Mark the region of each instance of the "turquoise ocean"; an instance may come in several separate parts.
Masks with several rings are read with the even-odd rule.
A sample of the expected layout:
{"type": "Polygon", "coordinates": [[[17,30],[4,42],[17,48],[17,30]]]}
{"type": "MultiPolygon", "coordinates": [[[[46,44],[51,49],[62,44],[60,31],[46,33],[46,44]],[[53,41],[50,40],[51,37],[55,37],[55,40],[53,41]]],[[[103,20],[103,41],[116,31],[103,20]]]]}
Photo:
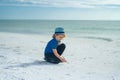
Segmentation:
{"type": "Polygon", "coordinates": [[[36,34],[40,35],[42,34],[47,35],[52,34],[54,33],[54,29],[57,27],[63,27],[65,30],[66,34],[70,37],[86,37],[93,38],[91,37],[95,38],[95,37],[99,38],[104,37],[118,39],[119,41],[120,37],[120,21],[104,21],[100,20],[102,21],[88,20],[0,20],[0,32],[10,32],[14,33],[31,34],[36,34]]]}

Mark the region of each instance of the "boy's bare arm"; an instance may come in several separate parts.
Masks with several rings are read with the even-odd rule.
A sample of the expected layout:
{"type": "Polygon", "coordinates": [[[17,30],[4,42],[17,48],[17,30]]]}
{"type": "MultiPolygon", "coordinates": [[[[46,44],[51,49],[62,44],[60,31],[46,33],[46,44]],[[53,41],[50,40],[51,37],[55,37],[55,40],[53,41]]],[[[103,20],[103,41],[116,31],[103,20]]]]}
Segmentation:
{"type": "Polygon", "coordinates": [[[60,59],[61,57],[58,53],[56,49],[53,49],[53,52],[56,57],[60,59]]]}
{"type": "Polygon", "coordinates": [[[58,58],[63,62],[68,62],[64,59],[66,58],[61,57],[58,53],[56,49],[53,49],[53,51],[54,55],[58,58]]]}

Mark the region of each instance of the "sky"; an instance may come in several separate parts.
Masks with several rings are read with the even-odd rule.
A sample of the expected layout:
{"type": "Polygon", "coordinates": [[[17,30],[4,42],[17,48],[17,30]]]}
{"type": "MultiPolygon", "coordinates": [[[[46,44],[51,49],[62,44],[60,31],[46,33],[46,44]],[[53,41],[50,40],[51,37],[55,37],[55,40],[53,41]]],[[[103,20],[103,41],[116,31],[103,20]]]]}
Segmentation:
{"type": "Polygon", "coordinates": [[[48,20],[120,20],[120,0],[0,0],[0,19],[31,19],[48,20]]]}

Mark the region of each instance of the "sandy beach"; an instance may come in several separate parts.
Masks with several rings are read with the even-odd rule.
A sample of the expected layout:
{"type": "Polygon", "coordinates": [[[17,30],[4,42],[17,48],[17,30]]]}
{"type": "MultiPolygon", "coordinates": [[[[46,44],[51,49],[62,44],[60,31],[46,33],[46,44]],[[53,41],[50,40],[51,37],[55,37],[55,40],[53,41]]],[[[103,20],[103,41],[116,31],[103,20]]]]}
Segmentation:
{"type": "Polygon", "coordinates": [[[120,80],[120,44],[120,40],[110,40],[95,38],[87,38],[83,37],[79,38],[75,38],[65,37],[67,38],[62,41],[67,45],[67,47],[63,55],[68,61],[70,63],[61,63],[57,65],[48,63],[44,61],[43,57],[44,55],[44,49],[47,43],[51,38],[51,36],[49,35],[42,35],[26,34],[10,33],[4,32],[0,32],[0,80],[48,80],[62,80],[60,79],[69,80],[120,80]]]}

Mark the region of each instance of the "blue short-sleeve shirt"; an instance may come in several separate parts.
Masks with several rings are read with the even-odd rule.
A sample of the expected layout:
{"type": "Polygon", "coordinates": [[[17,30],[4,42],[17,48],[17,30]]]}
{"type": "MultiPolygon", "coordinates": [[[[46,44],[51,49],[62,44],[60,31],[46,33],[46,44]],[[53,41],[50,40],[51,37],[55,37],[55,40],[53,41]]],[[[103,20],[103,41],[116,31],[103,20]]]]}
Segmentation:
{"type": "Polygon", "coordinates": [[[44,53],[46,54],[53,53],[53,49],[56,49],[58,45],[58,42],[60,42],[55,39],[50,40],[47,44],[46,49],[45,47],[45,52],[44,53]]]}

